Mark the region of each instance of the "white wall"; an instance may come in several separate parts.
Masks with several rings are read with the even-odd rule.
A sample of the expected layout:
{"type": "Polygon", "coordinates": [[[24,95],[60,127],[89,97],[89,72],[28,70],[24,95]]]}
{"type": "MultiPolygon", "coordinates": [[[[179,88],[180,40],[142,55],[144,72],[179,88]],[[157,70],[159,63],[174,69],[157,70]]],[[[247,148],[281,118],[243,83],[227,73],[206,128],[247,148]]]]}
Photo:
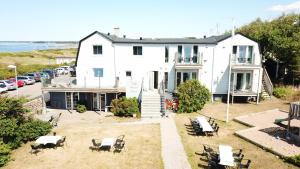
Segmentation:
{"type": "MultiPolygon", "coordinates": [[[[218,94],[227,94],[228,86],[228,76],[229,58],[231,50],[231,38],[226,39],[226,40],[219,42],[215,48],[213,75],[213,93],[218,94]]],[[[236,35],[235,35],[232,41],[232,45],[235,45],[240,46],[238,45],[254,46],[254,54],[255,56],[254,61],[254,65],[261,65],[261,57],[259,52],[259,48],[257,43],[245,37],[238,34],[236,35]]],[[[253,88],[252,87],[253,92],[257,92],[257,82],[261,81],[259,75],[258,69],[256,69],[253,73],[252,82],[256,84],[252,84],[253,88]]],[[[249,69],[254,70],[253,68],[249,68],[249,69]]]]}
{"type": "Polygon", "coordinates": [[[111,42],[101,36],[97,34],[94,34],[94,35],[87,39],[82,42],[80,48],[79,55],[77,63],[77,67],[76,71],[77,75],[77,85],[80,87],[99,87],[99,78],[94,76],[93,68],[103,68],[103,76],[105,77],[100,78],[100,86],[103,87],[112,87],[115,85],[114,54],[114,49],[111,42]],[[102,45],[103,52],[102,55],[94,55],[93,52],[93,45],[102,45]]]}
{"type": "MultiPolygon", "coordinates": [[[[100,35],[95,34],[82,42],[77,63],[77,84],[81,87],[98,87],[98,78],[94,78],[94,73],[92,68],[104,68],[104,77],[100,79],[100,83],[101,87],[115,87],[115,77],[119,77],[119,87],[128,87],[129,83],[139,86],[144,78],[144,89],[147,90],[151,88],[150,81],[151,71],[159,71],[159,83],[163,80],[164,72],[169,72],[168,88],[169,92],[175,90],[175,53],[177,52],[178,44],[169,44],[169,62],[165,64],[165,44],[123,44],[117,43],[113,44],[109,41],[100,35]],[[93,55],[93,45],[102,45],[103,51],[103,55],[93,55]],[[142,46],[143,55],[133,55],[133,46],[142,46]],[[132,77],[130,78],[126,77],[126,71],[132,71],[132,77]]],[[[231,37],[225,40],[220,42],[216,45],[198,45],[198,51],[203,57],[203,65],[198,74],[199,81],[215,94],[227,94],[228,74],[229,57],[231,49],[231,37]]],[[[255,65],[260,65],[261,61],[257,43],[240,35],[235,35],[233,41],[233,45],[248,45],[254,46],[255,60],[255,65]]],[[[258,69],[253,71],[253,89],[255,93],[257,89],[257,82],[261,82],[261,78],[259,75],[258,69]]]]}

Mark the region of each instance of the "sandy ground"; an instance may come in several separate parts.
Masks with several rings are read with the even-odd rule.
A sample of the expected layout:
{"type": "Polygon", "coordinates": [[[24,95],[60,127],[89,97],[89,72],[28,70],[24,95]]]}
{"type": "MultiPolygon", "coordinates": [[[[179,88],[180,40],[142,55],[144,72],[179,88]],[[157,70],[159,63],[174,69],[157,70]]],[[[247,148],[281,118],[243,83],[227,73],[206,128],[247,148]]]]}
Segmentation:
{"type": "MultiPolygon", "coordinates": [[[[49,149],[44,149],[36,155],[32,155],[29,153],[30,149],[30,142],[24,145],[12,153],[12,160],[3,168],[8,169],[54,169],[58,168],[71,169],[106,169],[110,168],[115,169],[122,168],[137,168],[141,169],[156,168],[162,168],[162,163],[160,147],[160,129],[159,124],[122,125],[120,122],[127,121],[136,121],[136,119],[128,119],[109,117],[105,117],[107,114],[100,115],[94,112],[88,112],[81,114],[73,112],[72,114],[64,110],[57,128],[52,129],[59,135],[67,136],[65,148],[49,149]],[[91,138],[101,139],[105,137],[115,137],[125,134],[125,147],[121,153],[91,151],[88,147],[92,145],[91,138]]],[[[58,113],[63,110],[49,110],[58,113]]]]}

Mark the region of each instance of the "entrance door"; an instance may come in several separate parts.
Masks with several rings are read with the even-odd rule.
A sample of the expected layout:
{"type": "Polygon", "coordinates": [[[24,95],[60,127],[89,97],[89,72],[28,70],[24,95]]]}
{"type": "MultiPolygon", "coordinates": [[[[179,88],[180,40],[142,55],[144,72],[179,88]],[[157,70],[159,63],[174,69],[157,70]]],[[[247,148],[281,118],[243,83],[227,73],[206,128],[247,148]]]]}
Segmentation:
{"type": "Polygon", "coordinates": [[[251,82],[251,75],[253,74],[249,73],[236,73],[236,82],[235,89],[238,90],[244,91],[249,90],[251,90],[252,87],[251,82]]]}
{"type": "Polygon", "coordinates": [[[154,76],[153,83],[154,89],[158,89],[158,71],[153,71],[154,76]]]}
{"type": "Polygon", "coordinates": [[[236,89],[237,90],[241,90],[242,89],[243,79],[243,73],[237,73],[236,89]]]}
{"type": "Polygon", "coordinates": [[[104,111],[105,110],[106,102],[106,94],[96,93],[94,93],[93,96],[93,109],[96,110],[104,111]]]}

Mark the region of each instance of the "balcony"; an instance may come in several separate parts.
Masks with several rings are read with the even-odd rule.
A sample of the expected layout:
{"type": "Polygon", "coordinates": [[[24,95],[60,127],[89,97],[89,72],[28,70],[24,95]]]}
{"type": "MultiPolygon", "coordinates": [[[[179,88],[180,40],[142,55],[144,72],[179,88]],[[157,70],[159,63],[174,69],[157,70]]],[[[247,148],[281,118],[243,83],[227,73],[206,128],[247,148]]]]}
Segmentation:
{"type": "Polygon", "coordinates": [[[254,68],[258,68],[262,66],[259,64],[255,64],[255,54],[251,55],[253,56],[247,57],[239,57],[238,55],[234,54],[231,59],[232,68],[235,69],[243,69],[254,68]]]}
{"type": "Polygon", "coordinates": [[[200,53],[195,54],[194,53],[192,57],[183,57],[183,55],[177,52],[176,54],[175,52],[175,65],[177,69],[181,69],[179,68],[186,69],[199,69],[202,65],[202,55],[201,57],[200,53]]]}
{"type": "Polygon", "coordinates": [[[235,54],[234,53],[231,59],[232,61],[233,66],[234,65],[249,65],[254,64],[254,62],[255,54],[251,55],[253,56],[247,57],[240,57],[235,54]]]}

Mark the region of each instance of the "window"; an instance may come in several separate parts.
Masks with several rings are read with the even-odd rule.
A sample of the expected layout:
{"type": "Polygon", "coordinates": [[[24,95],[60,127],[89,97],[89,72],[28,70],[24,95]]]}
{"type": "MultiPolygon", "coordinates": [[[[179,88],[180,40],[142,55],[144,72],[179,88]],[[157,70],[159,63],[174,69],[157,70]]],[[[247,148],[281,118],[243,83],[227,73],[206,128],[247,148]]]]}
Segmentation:
{"type": "Polygon", "coordinates": [[[97,55],[100,54],[101,56],[102,52],[102,45],[94,45],[93,48],[93,54],[97,55]]]}
{"type": "Polygon", "coordinates": [[[252,62],[253,52],[253,46],[248,46],[248,55],[247,62],[251,63],[252,62]]]}
{"type": "Polygon", "coordinates": [[[193,46],[193,59],[192,57],[193,63],[198,63],[198,46],[193,46]]]}
{"type": "Polygon", "coordinates": [[[177,72],[177,86],[179,86],[181,82],[181,72],[177,72]]]}
{"type": "Polygon", "coordinates": [[[239,62],[241,63],[245,63],[246,59],[246,52],[247,46],[239,46],[239,62]]]}
{"type": "Polygon", "coordinates": [[[142,46],[133,46],[133,55],[142,55],[142,46]]]}
{"type": "Polygon", "coordinates": [[[164,84],[165,82],[164,87],[166,89],[168,89],[168,72],[165,72],[164,75],[164,84]]]}
{"type": "Polygon", "coordinates": [[[126,77],[131,77],[132,75],[131,71],[126,71],[126,77]]]}
{"type": "Polygon", "coordinates": [[[185,45],[184,48],[184,61],[185,63],[189,63],[190,62],[191,54],[192,47],[189,45],[185,45]]]}
{"type": "Polygon", "coordinates": [[[177,62],[181,63],[182,61],[182,47],[180,44],[178,47],[178,55],[177,62]]]}
{"type": "Polygon", "coordinates": [[[197,80],[197,72],[192,72],[192,79],[197,80]]]}
{"type": "Polygon", "coordinates": [[[233,46],[233,51],[232,52],[234,55],[237,54],[237,46],[233,46]]]}
{"type": "Polygon", "coordinates": [[[94,77],[103,77],[103,68],[93,68],[94,73],[94,77]]]}
{"type": "Polygon", "coordinates": [[[165,63],[168,63],[169,61],[169,47],[167,46],[165,46],[165,63]]]}

